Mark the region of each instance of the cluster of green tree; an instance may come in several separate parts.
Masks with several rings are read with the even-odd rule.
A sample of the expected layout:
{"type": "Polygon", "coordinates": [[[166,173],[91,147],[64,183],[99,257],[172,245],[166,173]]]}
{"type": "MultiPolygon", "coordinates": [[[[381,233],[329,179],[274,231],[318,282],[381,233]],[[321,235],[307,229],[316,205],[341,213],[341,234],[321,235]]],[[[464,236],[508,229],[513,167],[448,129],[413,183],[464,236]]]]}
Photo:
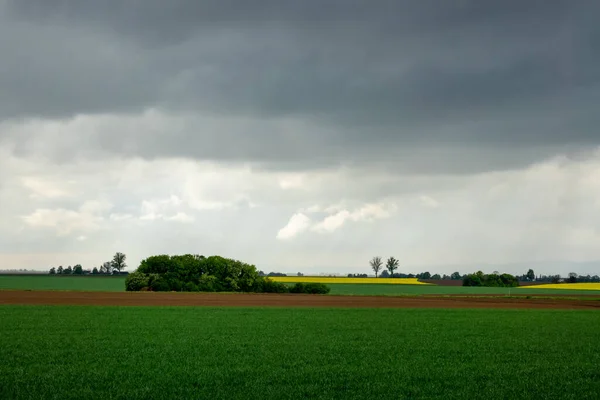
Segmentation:
{"type": "Polygon", "coordinates": [[[62,275],[83,275],[84,273],[82,266],[78,264],[73,267],[69,266],[65,268],[64,269],[62,265],[57,268],[52,267],[49,271],[49,274],[53,275],[57,274],[62,275]]]}
{"type": "Polygon", "coordinates": [[[515,276],[508,274],[484,274],[481,270],[473,274],[468,274],[463,280],[463,286],[474,286],[497,287],[515,287],[519,286],[519,281],[515,276]]]}
{"type": "Polygon", "coordinates": [[[200,292],[245,292],[268,293],[328,293],[330,288],[320,284],[297,284],[291,287],[282,283],[274,281],[265,276],[261,276],[254,266],[237,260],[216,256],[205,257],[201,255],[188,255],[162,255],[152,256],[142,261],[138,269],[127,277],[125,283],[127,291],[177,291],[200,292]]]}
{"type": "Polygon", "coordinates": [[[278,272],[270,272],[267,274],[266,275],[263,271],[259,271],[259,275],[261,276],[276,277],[283,277],[287,276],[287,274],[278,272]]]}
{"type": "Polygon", "coordinates": [[[54,275],[85,275],[90,274],[97,275],[101,274],[108,275],[112,274],[115,275],[121,274],[124,269],[127,268],[126,262],[126,254],[119,252],[117,252],[111,261],[103,263],[100,267],[100,269],[94,267],[92,271],[84,270],[82,266],[78,264],[73,267],[69,266],[66,269],[61,266],[57,268],[53,267],[49,269],[49,274],[54,275]]]}
{"type": "Polygon", "coordinates": [[[574,283],[580,282],[581,283],[595,283],[600,282],[600,276],[596,275],[579,275],[573,272],[569,273],[567,277],[563,278],[560,274],[556,275],[542,275],[536,276],[533,272],[533,270],[528,270],[532,273],[527,272],[529,273],[518,278],[522,281],[550,282],[555,283],[565,282],[574,283]],[[533,278],[530,276],[533,274],[533,278]]]}

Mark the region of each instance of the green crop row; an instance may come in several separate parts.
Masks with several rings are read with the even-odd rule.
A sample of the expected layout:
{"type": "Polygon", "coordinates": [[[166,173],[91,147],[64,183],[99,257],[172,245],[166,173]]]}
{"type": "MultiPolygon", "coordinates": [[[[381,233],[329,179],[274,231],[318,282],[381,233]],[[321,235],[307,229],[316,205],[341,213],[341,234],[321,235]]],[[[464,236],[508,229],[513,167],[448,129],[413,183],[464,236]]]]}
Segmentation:
{"type": "Polygon", "coordinates": [[[600,389],[600,352],[596,349],[600,339],[600,313],[592,311],[350,309],[216,308],[0,306],[0,399],[198,399],[202,398],[219,399],[407,399],[412,398],[477,399],[596,399],[600,389]]]}

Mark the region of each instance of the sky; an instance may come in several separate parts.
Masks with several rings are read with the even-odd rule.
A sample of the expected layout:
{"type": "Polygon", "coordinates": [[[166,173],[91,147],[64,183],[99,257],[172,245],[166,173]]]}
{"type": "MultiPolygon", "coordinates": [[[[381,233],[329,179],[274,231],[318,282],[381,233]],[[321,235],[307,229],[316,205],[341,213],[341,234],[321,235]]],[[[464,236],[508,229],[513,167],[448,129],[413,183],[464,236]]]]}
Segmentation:
{"type": "Polygon", "coordinates": [[[552,1],[254,0],[97,1],[93,0],[0,0],[0,269],[45,269],[60,265],[98,266],[118,251],[128,254],[129,271],[153,254],[217,254],[250,262],[265,271],[317,273],[369,273],[369,260],[374,256],[399,258],[401,272],[501,271],[521,274],[530,265],[540,273],[600,274],[600,26],[598,1],[552,1]]]}

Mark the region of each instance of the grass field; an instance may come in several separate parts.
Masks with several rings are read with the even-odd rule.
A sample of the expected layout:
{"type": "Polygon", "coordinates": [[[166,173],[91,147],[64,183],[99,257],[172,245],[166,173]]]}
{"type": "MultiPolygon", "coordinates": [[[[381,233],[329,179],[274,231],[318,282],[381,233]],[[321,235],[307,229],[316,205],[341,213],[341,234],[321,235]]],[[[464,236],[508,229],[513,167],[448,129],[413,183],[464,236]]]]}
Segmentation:
{"type": "Polygon", "coordinates": [[[539,295],[585,295],[596,294],[600,295],[600,290],[594,291],[569,289],[530,289],[534,286],[515,288],[466,287],[457,286],[417,285],[381,285],[359,284],[327,284],[331,289],[331,294],[346,295],[434,295],[452,295],[456,294],[467,295],[499,294],[516,296],[532,294],[539,295]]]}
{"type": "Polygon", "coordinates": [[[288,276],[284,277],[270,277],[273,281],[287,283],[310,283],[339,284],[361,284],[384,285],[413,285],[426,286],[430,284],[421,282],[416,278],[359,278],[337,277],[300,276],[288,276]]]}
{"type": "MultiPolygon", "coordinates": [[[[577,290],[573,288],[567,289],[532,286],[517,288],[487,288],[452,286],[422,285],[392,284],[335,283],[328,283],[332,294],[343,295],[419,295],[428,294],[433,295],[438,294],[442,295],[457,294],[469,295],[488,294],[525,295],[529,294],[546,295],[600,294],[600,290],[577,290]]],[[[81,276],[51,276],[47,275],[33,276],[0,275],[0,289],[41,290],[68,290],[91,291],[124,291],[125,287],[124,283],[125,277],[81,276]]]]}
{"type": "Polygon", "coordinates": [[[476,399],[514,398],[525,399],[596,399],[600,389],[600,352],[597,347],[600,340],[600,313],[592,311],[424,310],[398,309],[309,309],[112,307],[0,306],[0,399],[148,399],[179,398],[243,399],[250,398],[404,399],[413,398],[476,399]]]}
{"type": "Polygon", "coordinates": [[[125,291],[125,277],[121,276],[61,276],[39,275],[40,276],[30,275],[21,276],[15,275],[0,275],[0,289],[40,290],[69,290],[92,291],[125,291]]]}

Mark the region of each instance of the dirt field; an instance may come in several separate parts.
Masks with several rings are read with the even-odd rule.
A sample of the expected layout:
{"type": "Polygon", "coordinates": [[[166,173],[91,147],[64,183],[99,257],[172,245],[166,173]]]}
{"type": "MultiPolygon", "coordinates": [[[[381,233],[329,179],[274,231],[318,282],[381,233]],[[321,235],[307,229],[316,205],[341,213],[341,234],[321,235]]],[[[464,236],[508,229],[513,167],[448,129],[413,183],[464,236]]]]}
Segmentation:
{"type": "Polygon", "coordinates": [[[70,305],[152,306],[265,306],[288,307],[380,307],[403,308],[504,308],[537,309],[593,309],[600,310],[600,300],[587,300],[521,299],[494,297],[399,297],[377,296],[331,296],[282,294],[211,294],[177,293],[127,292],[87,292],[33,291],[0,291],[0,304],[70,305]]]}

